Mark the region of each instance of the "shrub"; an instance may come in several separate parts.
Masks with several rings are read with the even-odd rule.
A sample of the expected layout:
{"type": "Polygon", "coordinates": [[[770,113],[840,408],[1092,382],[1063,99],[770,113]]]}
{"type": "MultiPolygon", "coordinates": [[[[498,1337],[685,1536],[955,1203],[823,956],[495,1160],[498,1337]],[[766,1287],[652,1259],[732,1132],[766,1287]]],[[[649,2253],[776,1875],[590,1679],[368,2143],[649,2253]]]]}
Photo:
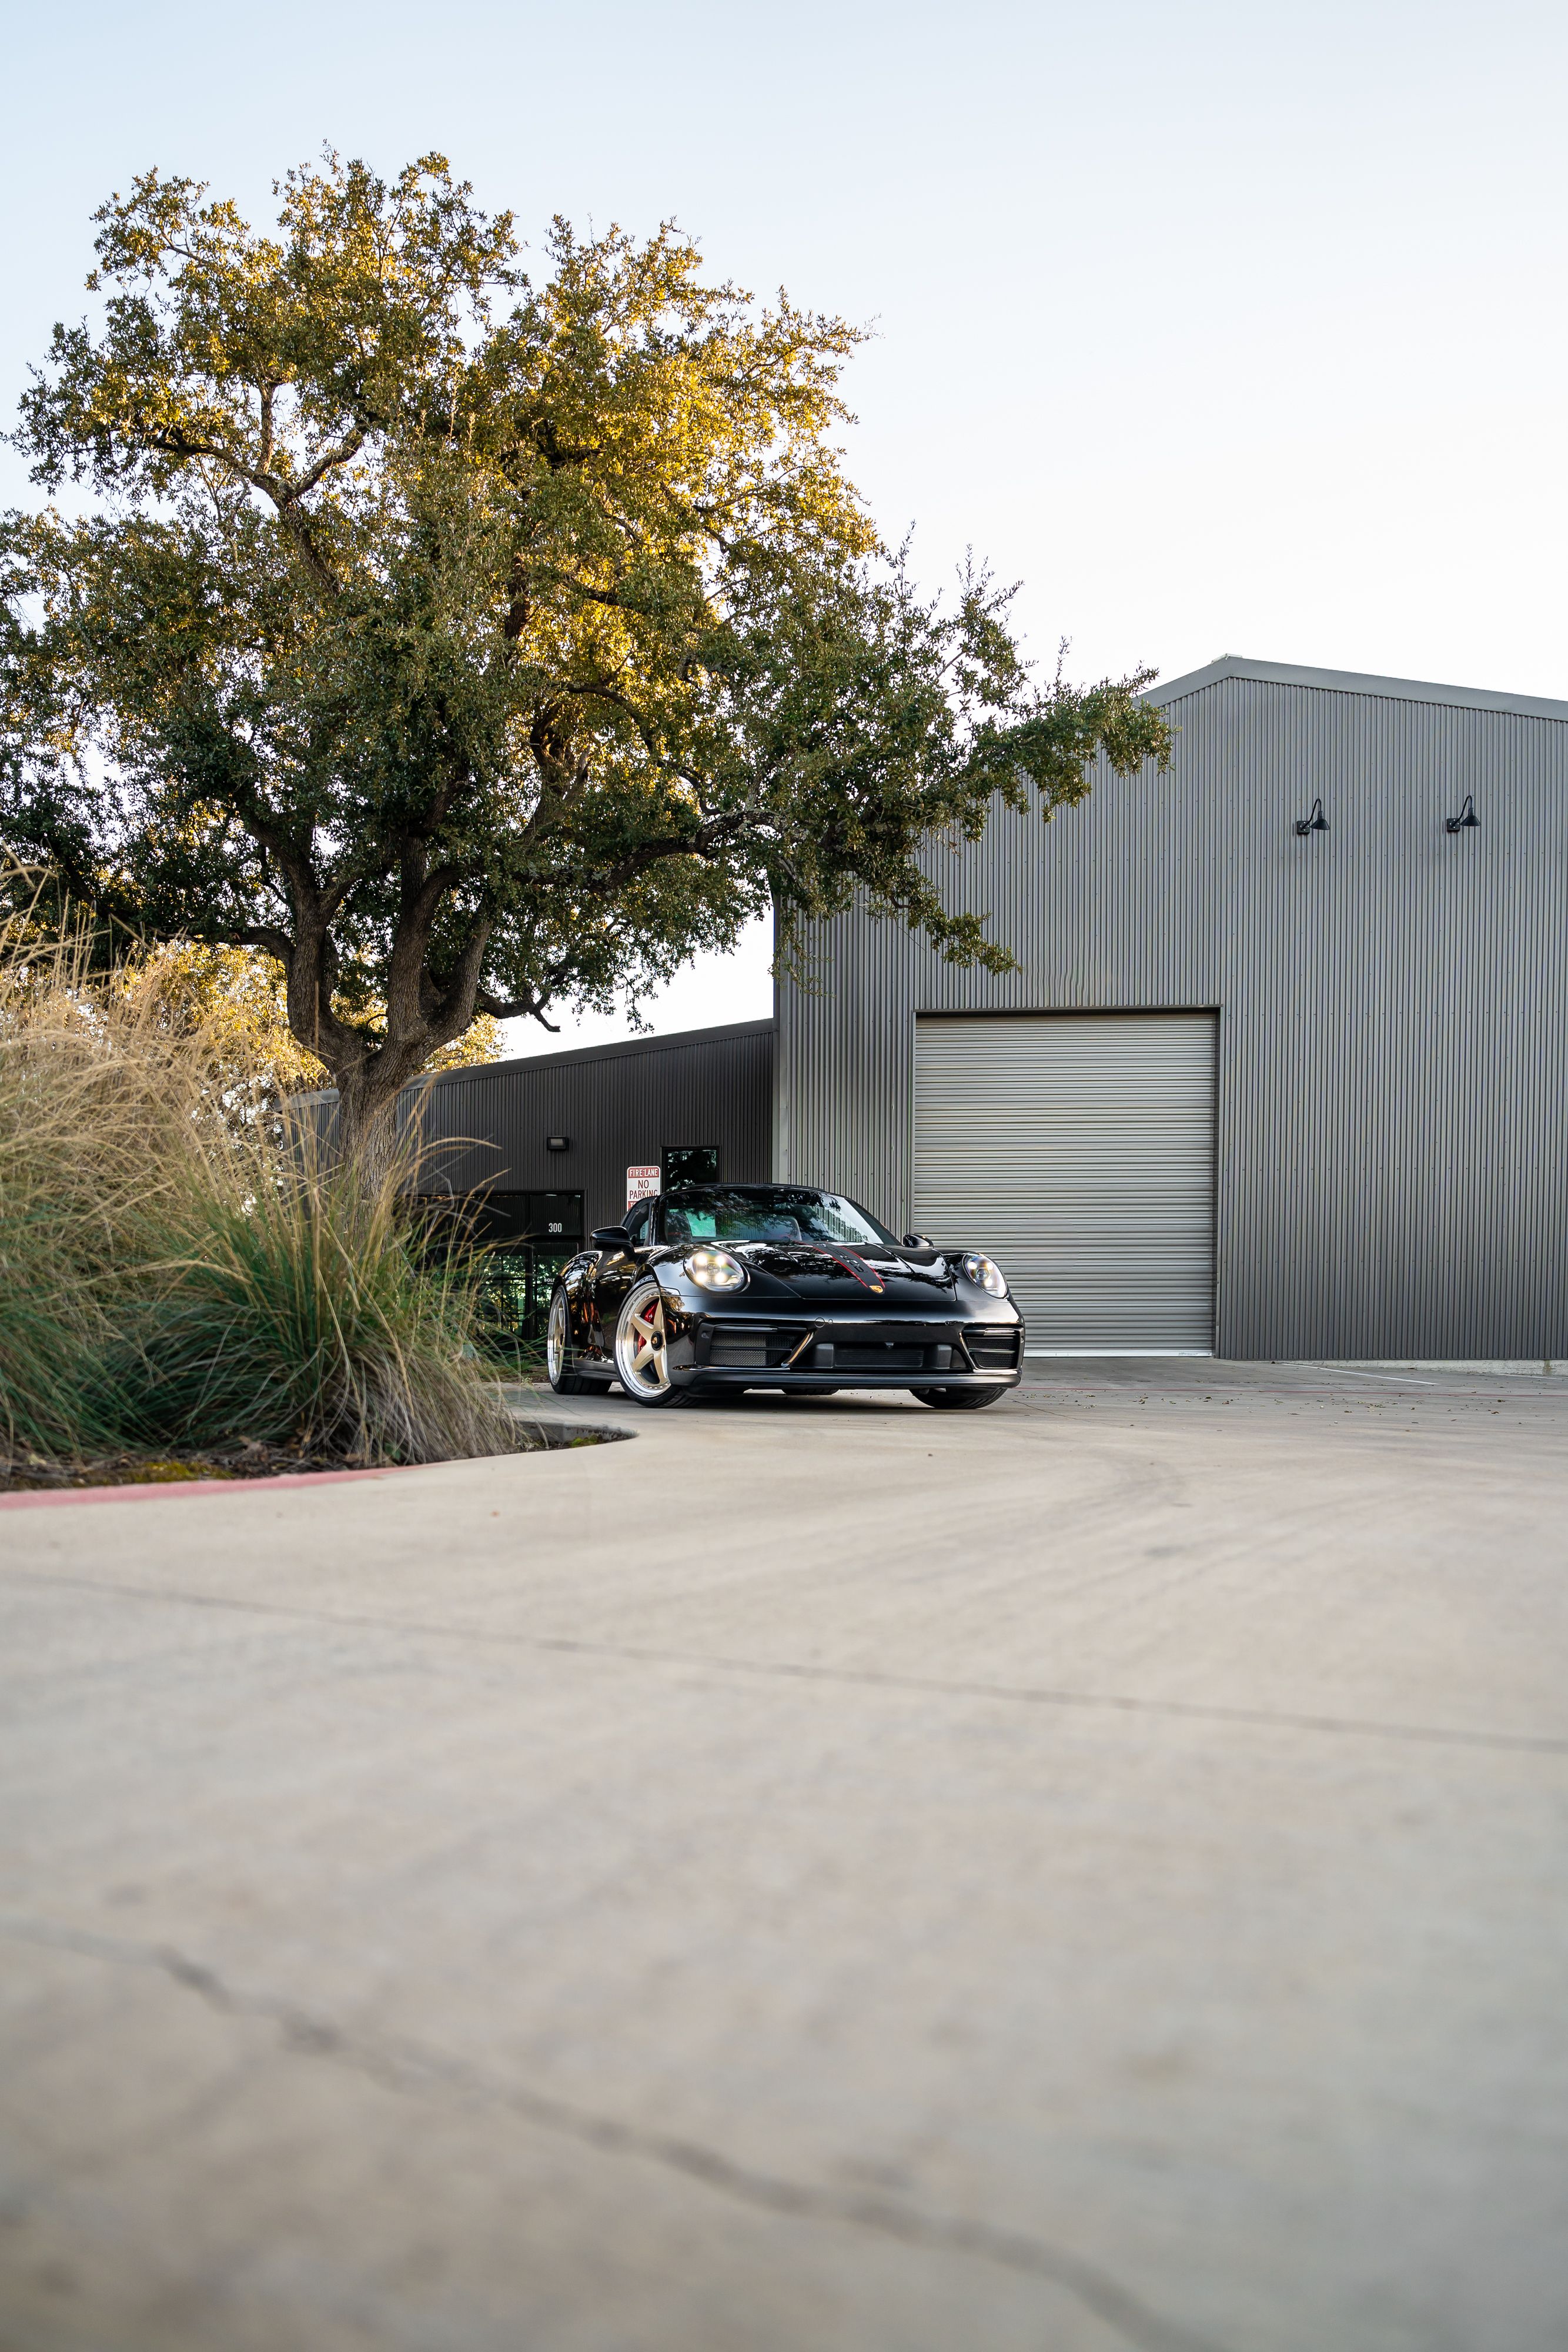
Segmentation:
{"type": "Polygon", "coordinates": [[[11,1453],[76,1461],[120,1445],[213,1447],[248,1438],[361,1463],[425,1461],[512,1449],[517,1434],[494,1384],[473,1360],[468,1252],[460,1231],[432,1240],[409,1225],[400,1197],[413,1187],[407,1160],[367,1183],[353,1169],[325,1164],[308,1138],[280,1136],[269,1124],[235,1125],[214,1108],[211,1042],[200,1029],[172,1033],[148,992],[127,984],[125,969],[97,975],[84,938],[41,942],[25,915],[0,931],[0,1443],[11,1453]]]}
{"type": "Polygon", "coordinates": [[[433,1249],[409,1223],[404,1199],[409,1169],[394,1165],[368,1187],[352,1167],[318,1163],[303,1145],[291,1161],[258,1142],[219,1159],[164,1226],[184,1244],[162,1295],[137,1332],[138,1418],[151,1437],[201,1446],[217,1445],[237,1430],[268,1444],[291,1443],[355,1463],[429,1461],[509,1450],[517,1432],[496,1391],[471,1360],[472,1296],[461,1239],[449,1237],[433,1249]]]}

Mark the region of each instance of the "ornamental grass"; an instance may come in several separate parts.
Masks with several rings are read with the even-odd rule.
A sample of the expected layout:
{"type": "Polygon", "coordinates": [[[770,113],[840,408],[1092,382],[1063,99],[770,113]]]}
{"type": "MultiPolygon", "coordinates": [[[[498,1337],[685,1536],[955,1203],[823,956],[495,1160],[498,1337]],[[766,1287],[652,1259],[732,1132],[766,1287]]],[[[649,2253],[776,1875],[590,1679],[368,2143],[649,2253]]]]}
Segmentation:
{"type": "Polygon", "coordinates": [[[76,1463],[130,1449],[148,1454],[263,1446],[360,1465],[424,1462],[516,1450],[517,1429],[474,1351],[470,1252],[459,1229],[428,1233],[409,1218],[413,1161],[407,1154],[370,1179],[324,1155],[312,1133],[260,1118],[247,1122],[214,1102],[210,1045],[201,1034],[172,1034],[125,971],[94,972],[84,936],[40,941],[25,917],[0,930],[0,1454],[11,1461],[76,1463]]]}

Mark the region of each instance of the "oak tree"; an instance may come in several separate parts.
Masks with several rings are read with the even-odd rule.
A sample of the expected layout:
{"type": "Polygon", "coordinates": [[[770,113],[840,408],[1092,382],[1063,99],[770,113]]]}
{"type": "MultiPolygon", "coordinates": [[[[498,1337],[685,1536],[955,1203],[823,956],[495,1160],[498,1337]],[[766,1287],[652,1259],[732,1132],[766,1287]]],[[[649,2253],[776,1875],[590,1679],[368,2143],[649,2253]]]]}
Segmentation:
{"type": "Polygon", "coordinates": [[[923,599],[878,535],[834,446],[850,326],[708,279],[696,247],[669,226],[646,240],[554,227],[543,272],[525,275],[511,215],[488,217],[434,154],[388,181],[331,155],[280,183],[277,230],[263,236],[197,184],[150,172],[98,214],[98,323],[59,328],[23,403],[17,439],[47,492],[76,483],[73,511],[14,512],[0,526],[0,842],[143,937],[260,950],[282,964],[292,1034],[329,1070],[351,1147],[373,1150],[399,1087],[482,1013],[501,1020],[642,992],[772,905],[785,950],[801,922],[862,901],[921,929],[953,961],[1007,966],[980,911],[946,908],[921,855],[934,834],[978,835],[998,801],[1051,813],[1082,797],[1097,753],[1124,773],[1166,753],[1165,722],[1138,695],[1147,672],[1083,689],[1037,680],[1014,641],[1005,593],[970,572],[949,601],[923,599]]]}
{"type": "MultiPolygon", "coordinates": [[[[236,1134],[244,1133],[256,1119],[277,1120],[288,1098],[321,1087],[330,1078],[315,1055],[297,1040],[288,1023],[285,978],[277,961],[255,949],[171,939],[139,955],[120,956],[99,984],[121,994],[158,1030],[171,1036],[201,1037],[209,1058],[205,1082],[207,1097],[236,1134]]],[[[498,1024],[481,1013],[461,1037],[437,1048],[426,1058],[422,1073],[496,1062],[504,1050],[498,1024]]]]}

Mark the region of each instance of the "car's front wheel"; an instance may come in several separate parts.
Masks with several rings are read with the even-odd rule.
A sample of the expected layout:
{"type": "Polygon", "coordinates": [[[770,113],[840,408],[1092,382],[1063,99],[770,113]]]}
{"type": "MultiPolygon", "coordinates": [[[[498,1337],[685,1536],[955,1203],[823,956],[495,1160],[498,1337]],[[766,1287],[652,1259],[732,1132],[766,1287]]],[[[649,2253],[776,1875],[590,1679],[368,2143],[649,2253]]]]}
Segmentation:
{"type": "Polygon", "coordinates": [[[684,1392],[672,1386],[669,1374],[667,1338],[662,1292],[657,1280],[650,1276],[637,1282],[624,1302],[617,1326],[614,1349],[616,1369],[626,1394],[636,1403],[649,1407],[668,1406],[680,1402],[684,1392]]]}
{"type": "Polygon", "coordinates": [[[607,1381],[591,1379],[572,1370],[568,1304],[564,1291],[557,1290],[551,1300],[547,1321],[546,1348],[546,1371],[552,1390],[562,1395],[603,1394],[607,1381]]]}
{"type": "Polygon", "coordinates": [[[913,1388],[910,1392],[922,1403],[937,1410],[978,1410],[996,1403],[1007,1391],[1001,1388],[965,1389],[944,1387],[940,1388],[913,1388]]]}

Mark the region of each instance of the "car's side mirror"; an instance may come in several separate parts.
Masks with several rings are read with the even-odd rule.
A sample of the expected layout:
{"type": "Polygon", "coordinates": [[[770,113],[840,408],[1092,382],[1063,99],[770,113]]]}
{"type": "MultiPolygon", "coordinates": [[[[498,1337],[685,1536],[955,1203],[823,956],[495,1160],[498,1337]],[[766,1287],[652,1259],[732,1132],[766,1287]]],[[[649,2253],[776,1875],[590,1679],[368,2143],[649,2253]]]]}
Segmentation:
{"type": "Polygon", "coordinates": [[[903,1237],[903,1245],[906,1247],[929,1249],[935,1247],[927,1237],[918,1234],[907,1233],[903,1237]]]}
{"type": "Polygon", "coordinates": [[[634,1245],[630,1233],[624,1225],[612,1225],[592,1230],[591,1240],[597,1246],[608,1249],[630,1249],[634,1245]]]}

